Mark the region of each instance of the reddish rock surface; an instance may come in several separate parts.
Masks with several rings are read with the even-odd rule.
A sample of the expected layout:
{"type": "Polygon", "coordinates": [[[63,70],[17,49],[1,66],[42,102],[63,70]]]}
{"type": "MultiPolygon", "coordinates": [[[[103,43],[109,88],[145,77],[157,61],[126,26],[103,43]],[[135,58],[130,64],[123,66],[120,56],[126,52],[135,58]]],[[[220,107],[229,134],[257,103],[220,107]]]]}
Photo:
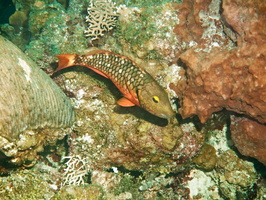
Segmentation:
{"type": "Polygon", "coordinates": [[[231,136],[236,146],[240,152],[240,153],[244,155],[253,157],[257,159],[261,162],[266,166],[266,126],[265,126],[254,121],[243,117],[238,117],[232,116],[231,119],[231,136]]]}
{"type": "Polygon", "coordinates": [[[181,41],[187,42],[194,41],[199,42],[202,35],[203,31],[199,17],[199,12],[205,9],[206,11],[208,8],[208,6],[210,2],[210,0],[204,1],[206,0],[202,0],[197,2],[193,0],[187,0],[182,3],[183,4],[179,4],[175,7],[178,9],[178,14],[180,21],[180,23],[176,25],[175,29],[174,30],[178,35],[181,41]]]}
{"type": "Polygon", "coordinates": [[[179,60],[179,64],[184,67],[179,74],[182,78],[177,82],[171,84],[170,86],[176,93],[180,100],[180,107],[179,112],[183,118],[191,117],[197,115],[203,124],[213,113],[225,109],[242,114],[250,119],[232,117],[231,132],[235,145],[243,155],[254,157],[266,166],[266,125],[266,23],[266,5],[264,1],[260,0],[249,1],[235,0],[223,0],[219,6],[220,1],[205,1],[185,0],[177,6],[180,23],[176,25],[174,30],[177,36],[186,47],[176,55],[179,60]],[[190,45],[192,40],[196,45],[190,45]]]}
{"type": "Polygon", "coordinates": [[[222,14],[221,19],[213,21],[217,29],[223,27],[225,33],[224,37],[217,34],[208,40],[216,41],[220,44],[209,49],[209,52],[201,49],[207,46],[210,41],[205,40],[203,36],[205,29],[204,24],[199,16],[211,7],[211,3],[204,1],[204,9],[201,3],[188,0],[182,3],[178,9],[180,10],[179,15],[181,23],[176,26],[174,30],[181,39],[186,42],[193,40],[197,42],[197,46],[184,51],[179,58],[185,65],[184,70],[185,78],[176,83],[171,84],[171,88],[175,90],[180,99],[181,107],[178,112],[185,118],[197,115],[203,124],[209,118],[212,113],[225,109],[240,113],[253,118],[262,123],[266,123],[266,14],[265,16],[266,5],[264,1],[258,0],[252,1],[226,0],[222,2],[222,14]],[[230,41],[236,45],[231,49],[225,46],[230,41]]]}

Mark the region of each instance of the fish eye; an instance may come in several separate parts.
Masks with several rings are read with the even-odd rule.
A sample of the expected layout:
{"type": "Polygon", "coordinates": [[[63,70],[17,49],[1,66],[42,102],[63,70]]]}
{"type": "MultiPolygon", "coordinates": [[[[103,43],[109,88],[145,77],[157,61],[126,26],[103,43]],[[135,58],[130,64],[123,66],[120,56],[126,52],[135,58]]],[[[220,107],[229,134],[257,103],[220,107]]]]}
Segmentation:
{"type": "Polygon", "coordinates": [[[159,103],[160,100],[158,96],[153,96],[152,98],[153,102],[158,103],[159,103]]]}

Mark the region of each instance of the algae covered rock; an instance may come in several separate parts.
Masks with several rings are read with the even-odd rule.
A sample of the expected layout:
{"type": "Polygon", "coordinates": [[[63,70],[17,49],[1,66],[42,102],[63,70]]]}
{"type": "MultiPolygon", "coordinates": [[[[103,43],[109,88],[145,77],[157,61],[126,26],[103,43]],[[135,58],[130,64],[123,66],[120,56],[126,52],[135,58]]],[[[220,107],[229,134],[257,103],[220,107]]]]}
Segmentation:
{"type": "Polygon", "coordinates": [[[223,196],[229,199],[236,199],[241,196],[244,196],[244,198],[239,198],[240,199],[249,199],[248,196],[252,193],[252,189],[258,178],[253,163],[239,159],[235,153],[235,152],[231,150],[228,150],[222,154],[219,158],[217,162],[217,168],[219,173],[220,185],[220,191],[223,196]]]}
{"type": "Polygon", "coordinates": [[[213,170],[216,165],[217,159],[216,151],[214,147],[208,144],[204,144],[204,145],[201,150],[197,156],[193,158],[193,163],[194,161],[199,168],[207,171],[209,171],[213,170]]]}
{"type": "Polygon", "coordinates": [[[81,200],[86,199],[95,200],[102,199],[103,193],[102,189],[99,186],[91,184],[91,185],[86,184],[88,185],[76,186],[66,186],[61,189],[60,192],[53,196],[52,200],[71,199],[81,200]]]}
{"type": "Polygon", "coordinates": [[[41,199],[51,199],[51,198],[54,194],[50,184],[46,181],[45,180],[45,175],[40,173],[37,175],[32,172],[32,171],[26,169],[24,170],[16,171],[9,176],[0,178],[0,188],[1,192],[0,195],[0,199],[4,200],[15,199],[13,200],[24,199],[30,200],[41,199]]]}
{"type": "Polygon", "coordinates": [[[66,135],[66,132],[59,131],[54,128],[63,128],[70,127],[74,120],[74,112],[69,100],[57,85],[53,82],[54,81],[41,70],[19,49],[9,41],[0,36],[0,64],[1,68],[0,83],[0,150],[7,156],[13,158],[12,163],[21,163],[25,160],[34,160],[36,153],[42,150],[43,144],[52,143],[66,135]],[[49,130],[51,128],[54,130],[49,130]]]}

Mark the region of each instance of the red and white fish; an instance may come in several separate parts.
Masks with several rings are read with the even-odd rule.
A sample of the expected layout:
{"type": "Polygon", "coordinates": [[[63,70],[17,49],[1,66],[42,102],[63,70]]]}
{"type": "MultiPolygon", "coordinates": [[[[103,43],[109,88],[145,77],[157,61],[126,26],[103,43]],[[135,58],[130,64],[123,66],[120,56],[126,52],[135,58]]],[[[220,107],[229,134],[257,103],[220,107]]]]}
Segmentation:
{"type": "Polygon", "coordinates": [[[87,67],[91,69],[101,75],[105,77],[110,79],[122,93],[125,96],[116,102],[121,106],[129,107],[136,105],[141,107],[153,114],[159,117],[164,118],[168,118],[173,117],[174,113],[170,104],[166,91],[156,82],[154,78],[141,67],[140,67],[134,62],[128,58],[124,56],[112,53],[112,52],[101,50],[94,50],[85,55],[69,54],[61,54],[56,56],[59,60],[59,65],[55,72],[68,67],[75,65],[79,65],[87,67]]]}

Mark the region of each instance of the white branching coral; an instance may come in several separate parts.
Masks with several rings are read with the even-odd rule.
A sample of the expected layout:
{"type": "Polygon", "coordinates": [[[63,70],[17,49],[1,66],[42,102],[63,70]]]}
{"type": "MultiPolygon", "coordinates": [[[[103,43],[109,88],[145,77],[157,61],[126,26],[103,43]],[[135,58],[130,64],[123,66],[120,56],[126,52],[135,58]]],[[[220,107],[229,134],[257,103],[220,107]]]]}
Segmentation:
{"type": "Polygon", "coordinates": [[[117,20],[119,15],[118,13],[118,9],[115,5],[111,0],[91,0],[90,6],[88,7],[87,12],[88,10],[88,15],[86,18],[86,22],[88,22],[88,28],[85,32],[86,37],[91,37],[92,40],[98,39],[99,37],[104,35],[104,32],[107,32],[113,29],[116,25],[117,20]]]}
{"type": "Polygon", "coordinates": [[[84,180],[84,176],[88,174],[88,162],[87,158],[82,158],[78,155],[75,155],[71,156],[67,156],[62,158],[65,159],[70,159],[65,163],[67,167],[64,170],[64,179],[63,186],[66,185],[82,185],[85,183],[84,180]]]}

